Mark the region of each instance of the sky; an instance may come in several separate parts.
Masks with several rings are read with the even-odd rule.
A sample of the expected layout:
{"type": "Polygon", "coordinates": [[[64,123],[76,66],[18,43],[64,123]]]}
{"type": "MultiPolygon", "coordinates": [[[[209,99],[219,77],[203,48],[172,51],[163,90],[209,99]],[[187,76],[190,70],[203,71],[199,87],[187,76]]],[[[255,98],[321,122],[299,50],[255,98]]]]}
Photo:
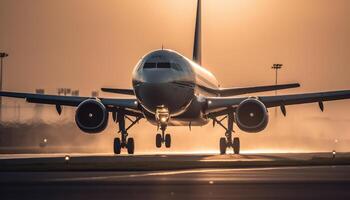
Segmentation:
{"type": "MultiPolygon", "coordinates": [[[[58,87],[67,87],[80,90],[80,95],[87,95],[101,87],[111,87],[130,88],[133,68],[141,57],[152,50],[163,47],[175,50],[190,58],[192,53],[196,4],[196,0],[51,0],[0,0],[0,50],[9,54],[4,63],[4,90],[32,92],[37,88],[43,88],[49,93],[55,93],[58,87]]],[[[274,84],[274,72],[271,68],[272,63],[283,63],[284,67],[279,74],[279,83],[300,82],[301,88],[278,92],[282,94],[343,89],[350,89],[350,18],[348,10],[350,1],[345,0],[202,0],[202,38],[203,66],[213,72],[222,87],[230,87],[274,84]]],[[[287,117],[276,116],[270,111],[271,117],[269,127],[261,133],[256,135],[241,132],[242,144],[246,143],[247,149],[296,149],[327,150],[331,149],[335,138],[344,141],[337,144],[341,150],[350,150],[345,143],[350,139],[348,123],[350,119],[348,109],[350,101],[325,102],[325,113],[321,113],[316,104],[287,107],[287,117]]],[[[169,128],[177,141],[182,141],[188,136],[195,144],[192,150],[216,149],[219,138],[225,132],[219,127],[206,126],[196,128],[188,135],[188,128],[169,128]],[[213,142],[201,146],[204,137],[213,142]]],[[[145,137],[153,144],[156,128],[143,123],[134,129],[135,139],[145,137]]],[[[179,143],[175,148],[186,149],[186,144],[179,143]]],[[[108,93],[100,96],[110,96],[108,93]]]]}

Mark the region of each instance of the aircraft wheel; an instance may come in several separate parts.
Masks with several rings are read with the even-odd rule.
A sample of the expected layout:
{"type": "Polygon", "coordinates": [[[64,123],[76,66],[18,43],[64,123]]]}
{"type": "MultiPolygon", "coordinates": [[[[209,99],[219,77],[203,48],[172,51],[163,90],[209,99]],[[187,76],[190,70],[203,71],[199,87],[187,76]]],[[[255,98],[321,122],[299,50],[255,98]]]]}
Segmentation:
{"type": "Polygon", "coordinates": [[[156,134],[156,147],[159,148],[161,147],[162,143],[162,138],[161,134],[156,134]]]}
{"type": "Polygon", "coordinates": [[[121,143],[120,138],[115,138],[114,141],[114,154],[120,154],[121,152],[121,143]]]}
{"type": "Polygon", "coordinates": [[[221,155],[226,154],[227,145],[226,140],[227,139],[223,137],[221,138],[220,139],[220,153],[221,155]]]}
{"type": "Polygon", "coordinates": [[[171,135],[170,134],[166,134],[165,137],[165,144],[166,148],[170,148],[171,144],[171,135]]]}
{"type": "Polygon", "coordinates": [[[233,146],[234,154],[239,154],[240,152],[240,142],[239,138],[235,137],[233,140],[233,146]]]}
{"type": "Polygon", "coordinates": [[[132,138],[128,138],[127,144],[127,148],[128,154],[134,154],[134,139],[132,138]]]}

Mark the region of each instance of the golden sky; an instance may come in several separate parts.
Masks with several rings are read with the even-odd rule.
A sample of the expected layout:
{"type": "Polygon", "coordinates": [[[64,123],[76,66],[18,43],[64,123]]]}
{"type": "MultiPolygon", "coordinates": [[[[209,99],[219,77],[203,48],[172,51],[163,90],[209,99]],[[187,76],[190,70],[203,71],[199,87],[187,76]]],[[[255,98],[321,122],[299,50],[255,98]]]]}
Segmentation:
{"type": "MultiPolygon", "coordinates": [[[[38,87],[54,93],[58,87],[68,87],[81,90],[81,95],[89,95],[91,90],[96,90],[102,86],[121,87],[131,87],[131,73],[139,58],[148,52],[162,46],[176,50],[190,58],[192,52],[196,0],[27,0],[0,0],[0,49],[10,53],[5,63],[5,78],[4,89],[33,92],[38,87]]],[[[215,74],[222,87],[273,84],[274,80],[274,73],[269,67],[274,63],[283,63],[284,67],[280,73],[279,82],[300,82],[303,88],[290,90],[291,93],[350,88],[350,18],[349,13],[350,1],[344,0],[203,0],[202,38],[203,46],[203,65],[215,74]]],[[[293,137],[289,131],[300,134],[306,130],[312,132],[315,138],[324,135],[326,142],[332,137],[350,138],[343,135],[350,130],[347,126],[349,103],[344,101],[325,104],[326,112],[321,115],[316,105],[287,107],[289,116],[278,123],[272,119],[267,133],[272,129],[293,137]],[[336,136],[329,136],[328,132],[339,131],[343,132],[336,136]]],[[[224,132],[219,127],[213,129],[209,127],[195,129],[196,134],[209,130],[215,133],[215,141],[224,132]]],[[[268,140],[274,137],[270,136],[245,136],[247,141],[268,140]]]]}

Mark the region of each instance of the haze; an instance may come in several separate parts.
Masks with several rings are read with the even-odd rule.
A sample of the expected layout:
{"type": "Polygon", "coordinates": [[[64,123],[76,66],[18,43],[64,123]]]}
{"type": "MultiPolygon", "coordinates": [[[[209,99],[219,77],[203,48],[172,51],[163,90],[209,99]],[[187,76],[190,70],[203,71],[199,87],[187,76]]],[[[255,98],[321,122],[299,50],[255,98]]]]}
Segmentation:
{"type": "MultiPolygon", "coordinates": [[[[134,66],[143,55],[152,50],[164,47],[178,51],[191,58],[193,40],[196,0],[106,0],[102,1],[92,0],[32,0],[28,1],[12,0],[0,0],[0,51],[6,51],[10,56],[5,60],[4,79],[4,90],[33,92],[37,88],[43,88],[49,93],[55,93],[58,87],[68,87],[80,90],[80,95],[90,95],[91,91],[104,86],[126,88],[131,87],[131,74],[134,66]]],[[[350,89],[350,37],[350,19],[349,15],[350,1],[344,0],[292,0],[288,1],[274,0],[203,0],[203,65],[214,73],[223,87],[274,84],[274,73],[271,69],[272,63],[283,63],[284,67],[279,74],[279,83],[301,82],[302,88],[279,92],[288,93],[350,89]]],[[[349,151],[347,144],[349,140],[349,101],[325,102],[325,113],[320,113],[317,104],[287,107],[287,117],[283,118],[280,112],[276,118],[274,109],[270,110],[271,118],[268,128],[260,134],[248,134],[236,129],[241,138],[243,151],[260,150],[289,151],[326,151],[336,148],[342,151],[349,151]],[[338,144],[334,144],[335,139],[339,140],[338,144]]],[[[213,128],[209,125],[201,128],[194,128],[190,133],[188,127],[180,128],[170,127],[169,132],[173,133],[173,151],[202,151],[217,150],[219,137],[223,136],[224,130],[219,127],[213,128]],[[193,140],[193,146],[187,145],[189,140],[193,140]]],[[[136,151],[155,151],[154,142],[156,128],[144,122],[129,132],[136,138],[136,151]]],[[[97,141],[111,149],[114,129],[118,126],[110,124],[109,129],[99,136],[97,141]]],[[[52,117],[54,122],[60,118],[55,115],[53,107],[42,118],[52,117]]],[[[34,114],[25,113],[30,119],[34,114]]],[[[90,137],[82,134],[78,137],[90,137]]],[[[275,93],[264,93],[270,95],[275,93]]]]}

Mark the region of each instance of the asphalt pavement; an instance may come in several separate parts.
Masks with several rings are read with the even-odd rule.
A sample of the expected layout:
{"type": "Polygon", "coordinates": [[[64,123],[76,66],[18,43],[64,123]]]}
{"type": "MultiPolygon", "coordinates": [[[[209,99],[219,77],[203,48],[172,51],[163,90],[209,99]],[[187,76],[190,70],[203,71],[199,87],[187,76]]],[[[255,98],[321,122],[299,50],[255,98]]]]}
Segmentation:
{"type": "Polygon", "coordinates": [[[350,169],[348,153],[337,154],[335,158],[330,153],[310,153],[308,154],[272,154],[220,155],[143,155],[127,156],[75,154],[42,154],[0,155],[0,199],[72,199],[76,200],[81,199],[87,200],[94,199],[244,199],[350,199],[350,169]]]}
{"type": "Polygon", "coordinates": [[[152,171],[117,171],[99,172],[89,171],[29,172],[0,172],[0,194],[1,199],[96,199],[244,199],[346,199],[350,199],[350,166],[329,166],[301,167],[292,167],[251,168],[239,169],[204,169],[182,170],[152,171]]]}

